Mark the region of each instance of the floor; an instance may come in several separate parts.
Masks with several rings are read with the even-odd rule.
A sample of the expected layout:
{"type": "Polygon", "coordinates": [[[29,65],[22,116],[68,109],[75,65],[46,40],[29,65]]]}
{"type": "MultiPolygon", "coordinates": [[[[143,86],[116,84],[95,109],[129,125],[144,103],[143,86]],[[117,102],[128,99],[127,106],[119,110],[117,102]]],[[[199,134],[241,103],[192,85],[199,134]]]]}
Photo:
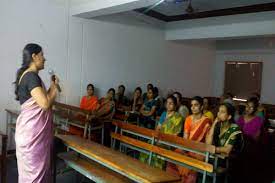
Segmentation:
{"type": "MultiPolygon", "coordinates": [[[[56,178],[56,183],[91,183],[93,182],[89,180],[82,176],[76,172],[72,170],[70,170],[66,172],[61,174],[58,174],[56,178]]],[[[16,162],[15,156],[10,156],[9,158],[8,156],[7,169],[7,183],[17,183],[18,181],[17,163],[16,162]]],[[[62,169],[66,166],[60,161],[58,161],[57,166],[57,170],[62,169]]]]}

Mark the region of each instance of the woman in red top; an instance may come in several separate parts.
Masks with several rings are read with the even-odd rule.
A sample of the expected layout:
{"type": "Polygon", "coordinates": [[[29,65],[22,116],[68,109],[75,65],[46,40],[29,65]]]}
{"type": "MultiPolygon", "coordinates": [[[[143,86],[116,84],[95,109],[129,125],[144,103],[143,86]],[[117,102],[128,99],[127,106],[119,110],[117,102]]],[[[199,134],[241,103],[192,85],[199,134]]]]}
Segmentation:
{"type": "MultiPolygon", "coordinates": [[[[95,95],[94,97],[94,86],[92,84],[88,84],[87,87],[87,95],[82,97],[80,105],[80,108],[86,110],[91,111],[95,111],[97,107],[98,103],[98,99],[95,95]]],[[[70,126],[69,128],[69,132],[72,134],[76,135],[83,136],[84,131],[82,130],[84,129],[74,126],[70,126]]],[[[78,116],[81,118],[84,116],[78,116]]]]}
{"type": "Polygon", "coordinates": [[[92,84],[88,84],[87,87],[87,96],[83,96],[81,100],[80,107],[82,109],[83,109],[87,110],[92,111],[96,110],[98,103],[98,99],[95,95],[94,97],[94,86],[92,84]]]}

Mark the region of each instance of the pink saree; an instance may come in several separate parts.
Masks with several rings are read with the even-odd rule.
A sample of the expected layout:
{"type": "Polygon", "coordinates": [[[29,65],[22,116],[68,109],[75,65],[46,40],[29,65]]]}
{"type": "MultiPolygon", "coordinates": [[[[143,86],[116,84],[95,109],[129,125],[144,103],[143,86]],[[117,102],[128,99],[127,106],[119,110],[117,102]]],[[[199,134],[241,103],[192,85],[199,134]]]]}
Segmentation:
{"type": "Polygon", "coordinates": [[[52,114],[51,110],[45,111],[35,102],[33,98],[31,98],[21,105],[21,113],[18,118],[16,124],[16,131],[15,135],[16,147],[16,151],[18,170],[19,175],[18,180],[19,183],[52,183],[51,168],[51,156],[53,137],[53,127],[52,114]]]}

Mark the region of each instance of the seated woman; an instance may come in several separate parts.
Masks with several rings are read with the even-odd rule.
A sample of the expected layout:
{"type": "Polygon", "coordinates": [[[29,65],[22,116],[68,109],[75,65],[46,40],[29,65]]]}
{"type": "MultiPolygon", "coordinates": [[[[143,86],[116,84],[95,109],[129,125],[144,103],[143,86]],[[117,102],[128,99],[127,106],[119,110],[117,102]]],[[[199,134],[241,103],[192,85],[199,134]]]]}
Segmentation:
{"type": "Polygon", "coordinates": [[[139,87],[137,87],[134,92],[133,98],[130,102],[130,105],[126,114],[127,116],[127,121],[132,122],[136,122],[138,118],[139,112],[143,104],[142,95],[142,89],[139,87]]]}
{"type": "MultiPolygon", "coordinates": [[[[156,128],[156,132],[157,131],[161,133],[173,135],[178,135],[181,133],[183,126],[183,118],[176,110],[177,104],[177,100],[174,96],[170,95],[166,100],[166,111],[162,113],[160,119],[156,128]]],[[[156,156],[153,156],[152,163],[153,166],[158,168],[163,169],[165,165],[165,161],[162,160],[157,158],[156,156]]],[[[149,158],[149,157],[147,154],[141,153],[139,159],[143,162],[147,162],[149,158]]]]}
{"type": "Polygon", "coordinates": [[[241,129],[243,133],[244,138],[245,146],[242,152],[238,161],[238,172],[235,177],[238,177],[242,179],[240,182],[271,182],[266,180],[269,176],[268,173],[271,169],[268,169],[270,161],[268,154],[271,151],[265,147],[267,147],[265,143],[262,142],[261,135],[263,124],[262,118],[256,115],[259,103],[258,99],[254,98],[250,98],[246,104],[245,115],[239,118],[237,122],[241,129]]]}
{"type": "Polygon", "coordinates": [[[124,95],[125,93],[125,87],[124,85],[120,85],[118,88],[118,91],[116,95],[115,94],[115,98],[116,108],[117,112],[122,113],[124,113],[125,109],[129,106],[129,102],[128,98],[124,95]]]}
{"type": "Polygon", "coordinates": [[[156,87],[154,87],[154,93],[155,91],[154,98],[155,102],[156,100],[156,116],[160,116],[165,109],[164,110],[163,101],[162,99],[159,95],[159,89],[156,87]]]}
{"type": "Polygon", "coordinates": [[[156,104],[156,100],[154,100],[154,94],[155,96],[154,89],[152,88],[150,88],[147,93],[147,98],[142,106],[140,110],[140,125],[147,128],[154,129],[155,127],[155,122],[156,104]]]}
{"type": "MultiPolygon", "coordinates": [[[[82,97],[80,105],[80,108],[86,110],[91,111],[95,111],[97,107],[98,103],[98,99],[95,95],[94,97],[94,86],[92,84],[88,84],[87,87],[87,95],[82,97]]],[[[70,133],[75,135],[82,136],[83,136],[84,131],[83,128],[78,128],[80,127],[70,125],[69,130],[70,133]]],[[[77,116],[79,119],[80,120],[85,120],[86,116],[81,115],[77,115],[77,116]]]]}
{"type": "MultiPolygon", "coordinates": [[[[192,115],[188,116],[185,121],[184,128],[184,138],[187,139],[198,142],[205,142],[205,137],[209,130],[211,125],[211,120],[205,116],[203,114],[203,100],[201,97],[197,96],[191,99],[191,107],[192,115]]],[[[185,183],[195,183],[197,178],[197,172],[181,166],[175,165],[171,163],[167,163],[167,168],[165,169],[169,172],[180,176],[182,179],[181,181],[185,183]]],[[[179,153],[182,153],[197,159],[203,160],[205,157],[191,152],[186,153],[180,150],[175,150],[179,153]]]]}
{"type": "Polygon", "coordinates": [[[246,104],[243,104],[241,103],[236,106],[236,110],[234,120],[235,122],[239,120],[239,118],[245,114],[245,112],[246,104]]]}
{"type": "Polygon", "coordinates": [[[139,87],[137,87],[134,92],[134,94],[133,98],[130,103],[131,104],[130,107],[130,111],[137,112],[139,112],[143,104],[142,95],[142,89],[139,87]]]}
{"type": "Polygon", "coordinates": [[[261,117],[257,116],[256,115],[256,114],[258,107],[259,104],[257,99],[256,98],[252,98],[250,99],[249,99],[246,106],[245,115],[240,117],[237,123],[240,127],[242,131],[245,136],[251,139],[257,140],[260,135],[261,129],[263,125],[263,121],[261,117]]]}
{"type": "Polygon", "coordinates": [[[95,118],[106,119],[111,119],[115,111],[115,104],[114,100],[115,94],[115,90],[112,88],[110,88],[107,93],[106,97],[104,97],[99,100],[95,115],[97,117],[95,118]]]}
{"type": "MultiPolygon", "coordinates": [[[[242,133],[238,125],[235,124],[234,117],[235,111],[234,106],[228,103],[224,103],[219,106],[219,110],[217,116],[206,137],[206,143],[209,144],[215,145],[215,153],[225,155],[223,156],[229,157],[228,161],[230,162],[226,166],[226,161],[221,159],[217,162],[219,167],[217,170],[219,173],[219,170],[223,170],[224,168],[228,168],[228,175],[230,175],[231,181],[235,173],[233,172],[237,172],[236,167],[238,159],[237,159],[241,152],[244,146],[242,133]]],[[[237,180],[232,182],[235,182],[239,179],[235,179],[237,180]]]]}
{"type": "Polygon", "coordinates": [[[177,101],[177,112],[183,116],[184,120],[186,119],[189,114],[189,110],[186,106],[182,104],[182,97],[181,93],[177,92],[175,92],[174,91],[173,96],[176,97],[177,101]]]}
{"type": "Polygon", "coordinates": [[[265,118],[265,108],[264,107],[260,102],[261,97],[259,93],[256,92],[252,93],[252,94],[250,98],[255,98],[259,101],[259,105],[257,109],[256,115],[260,117],[264,120],[265,118]]]}
{"type": "Polygon", "coordinates": [[[143,95],[143,100],[144,102],[147,98],[147,95],[148,90],[151,89],[155,88],[154,87],[153,84],[149,83],[148,85],[147,83],[147,91],[146,89],[147,92],[146,91],[143,95]]]}
{"type": "Polygon", "coordinates": [[[94,86],[92,84],[88,84],[87,87],[87,95],[82,97],[80,105],[80,108],[83,109],[87,110],[92,111],[96,110],[98,102],[98,98],[95,96],[94,95],[94,86]]]}
{"type": "MultiPolygon", "coordinates": [[[[234,121],[234,117],[235,111],[234,107],[230,104],[229,103],[225,103],[220,105],[219,110],[217,116],[206,137],[206,143],[208,144],[212,144],[216,146],[216,150],[215,148],[216,153],[225,154],[223,155],[229,156],[229,155],[233,149],[237,144],[235,143],[239,142],[242,137],[242,133],[239,127],[234,121]]],[[[241,146],[237,146],[238,148],[241,146]]]]}
{"type": "Polygon", "coordinates": [[[213,122],[214,121],[214,117],[213,113],[209,110],[209,102],[208,98],[204,97],[203,100],[203,114],[207,117],[213,122]]]}
{"type": "Polygon", "coordinates": [[[158,125],[156,129],[158,131],[165,134],[175,135],[179,135],[182,130],[183,126],[183,119],[182,115],[179,114],[176,109],[177,109],[177,100],[174,96],[170,95],[166,100],[166,111],[162,113],[162,114],[158,123],[158,125]]]}

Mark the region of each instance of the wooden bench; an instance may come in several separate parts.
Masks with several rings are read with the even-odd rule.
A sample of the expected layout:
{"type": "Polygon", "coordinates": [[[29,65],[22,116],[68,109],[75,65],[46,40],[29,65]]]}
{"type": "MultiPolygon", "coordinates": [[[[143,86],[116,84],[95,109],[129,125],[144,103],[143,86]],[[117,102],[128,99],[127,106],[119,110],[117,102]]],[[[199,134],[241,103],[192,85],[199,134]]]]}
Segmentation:
{"type": "MultiPolygon", "coordinates": [[[[131,180],[137,182],[151,183],[172,182],[176,182],[180,180],[179,176],[172,175],[164,171],[152,167],[126,155],[122,153],[107,147],[79,137],[70,135],[56,135],[57,138],[61,139],[68,148],[82,155],[106,168],[126,177],[131,180]]],[[[76,159],[74,162],[83,169],[82,160],[81,163],[76,163],[76,159]]],[[[96,169],[93,164],[89,164],[94,167],[91,169],[96,169]]],[[[105,175],[105,169],[103,173],[105,175]]]]}
{"type": "Polygon", "coordinates": [[[53,106],[54,116],[54,120],[57,124],[57,129],[64,131],[68,133],[68,129],[69,125],[75,126],[83,129],[84,133],[83,134],[83,138],[87,138],[90,139],[91,137],[91,131],[100,130],[101,130],[101,143],[103,143],[104,139],[104,124],[102,123],[94,123],[95,119],[95,118],[91,111],[84,110],[79,108],[79,107],[69,105],[61,103],[55,102],[53,106]]]}
{"type": "Polygon", "coordinates": [[[113,121],[113,123],[116,127],[115,133],[112,133],[113,142],[112,147],[115,148],[115,140],[119,140],[122,146],[130,147],[141,152],[147,151],[147,154],[149,154],[149,165],[151,160],[152,154],[156,154],[161,157],[168,161],[174,162],[177,164],[185,166],[199,172],[203,173],[203,182],[205,181],[206,175],[210,175],[214,177],[213,182],[217,181],[216,180],[216,174],[214,170],[216,164],[214,162],[214,166],[208,162],[210,155],[215,153],[215,146],[202,143],[196,142],[172,135],[170,135],[159,133],[153,130],[148,129],[129,124],[119,121],[113,121]],[[187,151],[192,152],[205,156],[205,161],[202,161],[165,149],[158,147],[162,144],[171,147],[187,151]],[[151,141],[151,145],[138,139],[141,137],[151,141]],[[134,134],[138,138],[132,138],[134,134]],[[127,135],[131,133],[131,136],[127,135]],[[119,131],[120,128],[120,134],[119,131]]]}
{"type": "Polygon", "coordinates": [[[1,151],[0,160],[1,172],[0,170],[1,174],[1,183],[5,183],[8,181],[6,180],[7,174],[7,142],[8,136],[3,134],[0,134],[1,144],[1,151]]]}
{"type": "Polygon", "coordinates": [[[107,183],[111,182],[114,183],[124,183],[131,182],[129,179],[99,164],[84,157],[78,156],[80,155],[72,151],[68,152],[67,152],[59,154],[58,157],[63,160],[67,165],[86,177],[96,182],[107,183]]]}

